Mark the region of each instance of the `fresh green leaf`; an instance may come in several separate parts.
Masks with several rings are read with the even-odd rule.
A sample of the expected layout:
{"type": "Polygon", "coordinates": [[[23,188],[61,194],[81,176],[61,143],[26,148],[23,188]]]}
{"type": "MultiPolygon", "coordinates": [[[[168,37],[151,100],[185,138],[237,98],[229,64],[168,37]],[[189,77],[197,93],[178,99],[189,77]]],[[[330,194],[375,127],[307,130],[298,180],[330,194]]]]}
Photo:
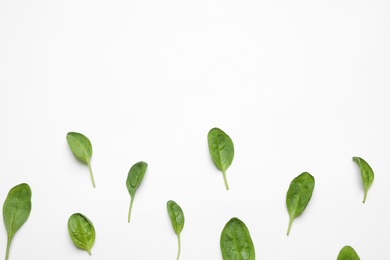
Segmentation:
{"type": "Polygon", "coordinates": [[[68,231],[71,238],[73,242],[77,247],[86,250],[91,256],[91,250],[93,246],[95,239],[95,229],[92,222],[84,215],[80,213],[75,213],[69,217],[68,222],[68,231]]]}
{"type": "Polygon", "coordinates": [[[360,258],[356,252],[352,247],[347,245],[348,246],[345,246],[341,249],[337,258],[337,260],[360,260],[360,258]]]}
{"type": "Polygon", "coordinates": [[[69,132],[66,137],[67,141],[72,152],[79,160],[87,164],[90,172],[90,174],[92,181],[93,187],[96,187],[90,161],[92,154],[92,146],[90,140],[84,135],[80,133],[73,132],[69,132]]]}
{"type": "Polygon", "coordinates": [[[221,234],[220,240],[220,244],[223,258],[223,260],[255,260],[255,249],[248,229],[246,225],[239,218],[233,218],[228,221],[223,230],[221,234]]]}
{"type": "Polygon", "coordinates": [[[129,170],[126,182],[126,186],[131,197],[130,205],[128,215],[128,222],[130,222],[130,217],[133,204],[136,191],[138,187],[142,181],[143,178],[147,169],[147,163],[141,161],[133,165],[129,170]]]}
{"type": "Polygon", "coordinates": [[[286,203],[290,219],[288,227],[287,235],[289,234],[293,220],[303,212],[310,200],[314,189],[315,184],[315,180],[313,176],[306,172],[304,172],[292,180],[286,195],[286,203]]]}
{"type": "Polygon", "coordinates": [[[222,171],[225,184],[227,191],[229,187],[226,175],[226,171],[230,166],[233,160],[234,156],[234,147],[233,143],[231,139],[225,132],[218,128],[214,128],[209,131],[208,136],[208,145],[210,154],[214,163],[218,169],[222,171]]]}
{"type": "Polygon", "coordinates": [[[170,219],[174,230],[177,235],[178,241],[178,249],[177,260],[178,260],[180,256],[181,246],[180,235],[182,230],[184,226],[185,218],[184,219],[184,214],[180,206],[175,202],[171,200],[167,202],[167,208],[170,219]]]}
{"type": "Polygon", "coordinates": [[[365,203],[368,191],[372,184],[374,180],[374,173],[372,169],[368,163],[363,159],[359,157],[353,157],[353,161],[354,161],[359,165],[361,173],[361,175],[364,187],[364,194],[363,203],[365,203]]]}
{"type": "Polygon", "coordinates": [[[9,252],[12,239],[17,230],[26,222],[30,214],[32,205],[31,200],[32,193],[29,184],[22,183],[12,188],[9,192],[3,205],[3,218],[7,233],[7,241],[6,254],[5,259],[7,260],[9,257],[9,252]]]}

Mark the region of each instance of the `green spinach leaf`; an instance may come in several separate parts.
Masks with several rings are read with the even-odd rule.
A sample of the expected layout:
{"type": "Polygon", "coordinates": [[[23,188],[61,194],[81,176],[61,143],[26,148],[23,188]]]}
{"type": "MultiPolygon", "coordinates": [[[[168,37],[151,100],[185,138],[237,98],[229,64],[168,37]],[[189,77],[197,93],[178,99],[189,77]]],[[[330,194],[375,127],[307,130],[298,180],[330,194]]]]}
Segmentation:
{"type": "Polygon", "coordinates": [[[338,260],[360,260],[360,258],[354,249],[350,246],[344,246],[340,251],[338,256],[337,259],[338,260]]]}
{"type": "Polygon", "coordinates": [[[71,238],[73,242],[77,247],[86,250],[91,256],[91,250],[93,246],[95,239],[95,229],[92,222],[84,215],[80,213],[74,213],[69,217],[68,222],[68,231],[71,238]]]}
{"type": "Polygon", "coordinates": [[[292,180],[286,195],[286,203],[290,219],[288,227],[287,235],[289,234],[293,220],[303,212],[310,200],[314,189],[315,184],[315,180],[313,176],[306,172],[304,172],[292,180]]]}
{"type": "Polygon", "coordinates": [[[368,191],[372,184],[374,180],[374,173],[372,169],[368,163],[363,159],[359,157],[353,157],[353,161],[354,161],[359,165],[361,173],[361,175],[364,187],[364,194],[363,203],[365,203],[368,191]]]}
{"type": "Polygon", "coordinates": [[[180,206],[175,202],[171,200],[170,199],[167,203],[167,208],[170,219],[174,230],[177,235],[178,241],[178,249],[177,260],[179,259],[181,250],[181,246],[180,235],[182,230],[184,226],[185,218],[184,219],[184,214],[180,206]]]}
{"type": "Polygon", "coordinates": [[[255,260],[255,249],[248,229],[246,225],[239,218],[233,218],[228,221],[223,230],[221,234],[220,240],[220,244],[223,258],[223,260],[255,260]]]}
{"type": "Polygon", "coordinates": [[[142,180],[144,176],[147,169],[147,163],[141,161],[133,165],[129,170],[126,182],[126,186],[131,197],[130,205],[128,215],[128,222],[130,222],[130,217],[136,191],[142,180]]]}
{"type": "Polygon", "coordinates": [[[3,218],[7,233],[7,241],[6,254],[5,259],[8,260],[9,256],[10,247],[12,239],[16,232],[27,220],[30,214],[32,205],[31,200],[32,194],[30,186],[28,184],[22,183],[12,188],[9,192],[3,205],[3,218]]]}
{"type": "Polygon", "coordinates": [[[92,155],[92,146],[90,140],[84,135],[80,133],[73,132],[69,132],[66,137],[67,141],[72,152],[79,160],[87,164],[89,169],[90,174],[92,181],[93,187],[96,187],[94,177],[92,171],[90,160],[92,155]]]}
{"type": "Polygon", "coordinates": [[[229,187],[226,175],[226,171],[230,166],[233,160],[234,156],[234,147],[233,143],[231,139],[225,132],[218,128],[214,128],[209,131],[208,136],[208,145],[210,154],[214,163],[218,169],[222,171],[223,176],[225,184],[227,191],[229,187]]]}

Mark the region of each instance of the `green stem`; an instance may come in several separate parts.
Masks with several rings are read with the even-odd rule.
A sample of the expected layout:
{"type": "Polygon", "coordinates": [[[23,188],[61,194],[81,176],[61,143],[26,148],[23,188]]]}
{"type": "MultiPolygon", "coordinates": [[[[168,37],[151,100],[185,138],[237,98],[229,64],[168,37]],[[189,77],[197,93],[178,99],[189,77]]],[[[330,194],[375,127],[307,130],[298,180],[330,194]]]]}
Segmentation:
{"type": "Polygon", "coordinates": [[[9,256],[10,245],[11,243],[11,239],[9,236],[7,240],[7,244],[6,251],[5,260],[8,260],[9,256]]]}
{"type": "Polygon", "coordinates": [[[363,203],[365,203],[368,191],[368,190],[365,189],[364,192],[364,196],[363,203]]]}
{"type": "Polygon", "coordinates": [[[96,188],[95,182],[91,166],[90,161],[91,160],[87,160],[87,163],[89,170],[92,181],[93,187],[96,188]]]}
{"type": "Polygon", "coordinates": [[[225,185],[226,189],[229,190],[229,187],[226,175],[226,171],[222,171],[225,185]]]}
{"type": "Polygon", "coordinates": [[[92,255],[91,250],[89,249],[87,249],[88,254],[91,255],[92,255]]]}
{"type": "Polygon", "coordinates": [[[130,222],[130,218],[133,204],[134,198],[134,196],[131,197],[131,198],[129,210],[128,215],[128,224],[130,222]]]}
{"type": "Polygon", "coordinates": [[[293,222],[293,218],[291,216],[290,218],[287,232],[287,235],[289,235],[291,227],[293,222]]]}
{"type": "Polygon", "coordinates": [[[177,260],[179,260],[180,255],[181,251],[181,247],[180,234],[178,234],[177,238],[178,236],[178,249],[177,260]]]}

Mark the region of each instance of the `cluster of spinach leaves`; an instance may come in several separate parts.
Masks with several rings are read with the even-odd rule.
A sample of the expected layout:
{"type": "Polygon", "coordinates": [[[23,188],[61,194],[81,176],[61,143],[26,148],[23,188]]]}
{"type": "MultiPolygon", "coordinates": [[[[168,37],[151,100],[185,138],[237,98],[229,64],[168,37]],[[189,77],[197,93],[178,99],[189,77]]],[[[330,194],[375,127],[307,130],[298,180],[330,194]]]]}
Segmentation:
{"type": "MultiPolygon", "coordinates": [[[[7,243],[5,260],[9,260],[10,245],[15,232],[27,221],[31,211],[31,200],[32,194],[30,186],[25,182],[12,188],[9,192],[3,205],[3,218],[7,233],[7,243]]],[[[235,217],[227,222],[221,233],[220,244],[223,260],[229,260],[241,259],[246,260],[255,260],[255,248],[248,229],[244,222],[235,217]]],[[[289,219],[287,234],[289,234],[294,219],[302,213],[310,201],[315,185],[315,179],[311,174],[304,172],[292,180],[286,195],[286,203],[289,219]]],[[[208,144],[211,157],[215,165],[222,173],[226,189],[229,189],[226,173],[234,158],[234,147],[232,139],[223,131],[218,128],[212,128],[208,134],[208,144]]],[[[68,231],[72,241],[78,247],[87,251],[90,255],[96,236],[94,225],[86,216],[80,213],[73,213],[68,220],[68,231]]],[[[92,145],[90,141],[85,135],[75,132],[69,132],[66,137],[69,147],[76,158],[88,165],[93,187],[96,187],[91,167],[92,145]]],[[[130,222],[131,212],[137,188],[141,183],[148,167],[147,163],[141,161],[135,164],[130,168],[126,181],[126,186],[131,197],[128,215],[128,222],[130,222]]],[[[180,236],[185,220],[182,208],[174,200],[168,200],[167,205],[167,211],[178,240],[178,247],[177,260],[180,258],[181,244],[180,236]]],[[[373,170],[365,160],[359,157],[352,157],[354,161],[359,165],[364,189],[363,204],[366,200],[368,191],[374,180],[373,170]]],[[[345,246],[340,250],[337,260],[360,260],[359,256],[351,246],[345,246]]]]}

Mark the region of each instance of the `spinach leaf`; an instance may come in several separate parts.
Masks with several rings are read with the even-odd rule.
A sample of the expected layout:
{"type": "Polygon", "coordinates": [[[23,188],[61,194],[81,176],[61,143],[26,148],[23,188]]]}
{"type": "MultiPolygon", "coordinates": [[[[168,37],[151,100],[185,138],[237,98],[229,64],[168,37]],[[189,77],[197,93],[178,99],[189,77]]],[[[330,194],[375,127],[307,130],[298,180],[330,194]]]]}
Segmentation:
{"type": "Polygon", "coordinates": [[[9,192],[3,205],[3,218],[7,233],[7,241],[6,254],[5,259],[7,260],[9,257],[9,252],[12,239],[16,232],[27,220],[30,214],[32,206],[31,201],[32,194],[30,186],[28,184],[22,183],[12,188],[9,192]]]}
{"type": "Polygon", "coordinates": [[[69,217],[68,222],[68,231],[71,238],[73,242],[77,247],[86,250],[91,256],[91,250],[93,246],[95,239],[95,229],[92,222],[84,215],[80,213],[74,213],[69,217]]]}
{"type": "Polygon", "coordinates": [[[67,141],[72,152],[79,160],[87,164],[90,172],[90,174],[92,181],[93,187],[96,187],[92,170],[91,166],[90,161],[92,154],[92,146],[90,140],[84,135],[80,133],[73,132],[69,132],[66,137],[67,141]]]}
{"type": "Polygon", "coordinates": [[[167,203],[167,208],[170,219],[174,230],[177,235],[178,241],[178,249],[177,260],[178,260],[180,256],[181,248],[180,234],[184,226],[185,218],[184,219],[184,214],[180,206],[175,202],[171,200],[170,199],[167,203]]]}
{"type": "Polygon", "coordinates": [[[361,175],[364,187],[364,194],[363,203],[365,203],[368,191],[372,184],[374,180],[374,173],[372,169],[368,163],[363,159],[359,157],[353,157],[353,161],[355,161],[359,166],[361,171],[361,175]]]}
{"type": "Polygon", "coordinates": [[[246,225],[239,218],[233,218],[228,221],[223,230],[221,234],[220,240],[220,244],[223,258],[223,260],[255,260],[255,249],[248,229],[246,225]]]}
{"type": "Polygon", "coordinates": [[[293,220],[303,212],[310,200],[314,189],[315,184],[315,180],[313,176],[306,172],[304,172],[292,180],[286,195],[286,203],[290,219],[288,227],[287,236],[289,234],[293,220]]]}
{"type": "Polygon", "coordinates": [[[340,251],[338,256],[337,259],[338,260],[360,260],[360,258],[354,249],[350,246],[344,246],[340,251]]]}
{"type": "Polygon", "coordinates": [[[233,143],[231,139],[225,132],[218,128],[214,128],[209,131],[208,136],[208,145],[210,154],[214,163],[218,169],[222,171],[223,177],[227,191],[229,188],[228,182],[226,176],[226,171],[230,166],[233,160],[234,156],[234,147],[233,143]]]}
{"type": "Polygon", "coordinates": [[[128,215],[128,222],[130,222],[130,217],[134,199],[135,195],[135,193],[142,180],[147,169],[147,163],[141,161],[133,165],[129,170],[126,182],[126,186],[131,197],[130,205],[128,215]]]}

